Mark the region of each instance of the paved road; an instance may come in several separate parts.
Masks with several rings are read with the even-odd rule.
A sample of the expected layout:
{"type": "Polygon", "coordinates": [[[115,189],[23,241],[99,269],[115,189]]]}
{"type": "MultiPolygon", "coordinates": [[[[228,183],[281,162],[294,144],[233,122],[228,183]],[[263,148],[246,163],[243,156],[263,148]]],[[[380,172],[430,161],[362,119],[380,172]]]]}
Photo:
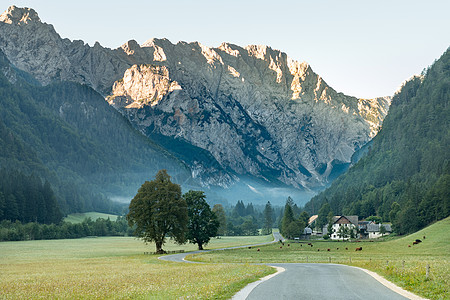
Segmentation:
{"type": "Polygon", "coordinates": [[[285,264],[269,264],[272,266],[282,267],[286,270],[270,279],[261,283],[255,287],[245,299],[249,300],[280,299],[342,299],[387,300],[408,299],[385,287],[371,276],[359,269],[343,265],[325,264],[309,264],[305,263],[299,264],[293,263],[289,264],[285,264]]]}
{"type": "MultiPolygon", "coordinates": [[[[284,268],[285,271],[267,280],[260,283],[253,288],[249,286],[241,295],[237,295],[233,299],[259,300],[272,299],[342,299],[387,300],[408,299],[386,287],[371,276],[360,269],[348,266],[331,264],[286,263],[282,264],[267,264],[271,266],[284,268]]],[[[253,246],[259,246],[267,243],[251,245],[219,249],[196,251],[171,255],[162,256],[158,259],[177,262],[197,263],[184,260],[187,255],[196,253],[253,246]]],[[[274,233],[274,239],[271,243],[277,242],[285,239],[278,233],[274,233]]]]}
{"type": "Polygon", "coordinates": [[[241,246],[223,248],[210,250],[201,250],[184,253],[175,254],[171,255],[167,255],[159,257],[158,259],[168,261],[179,262],[196,263],[198,262],[193,262],[185,260],[184,259],[187,255],[205,252],[222,250],[231,249],[243,248],[250,247],[254,247],[268,244],[277,242],[280,240],[284,240],[280,233],[276,232],[273,233],[274,240],[270,242],[256,244],[241,246]]]}

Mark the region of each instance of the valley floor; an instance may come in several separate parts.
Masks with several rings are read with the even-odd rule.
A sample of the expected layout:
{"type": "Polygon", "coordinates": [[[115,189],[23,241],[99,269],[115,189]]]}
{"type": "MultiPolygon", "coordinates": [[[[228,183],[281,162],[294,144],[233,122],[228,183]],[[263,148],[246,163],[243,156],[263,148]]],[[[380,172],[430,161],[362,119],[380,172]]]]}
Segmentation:
{"type": "MultiPolygon", "coordinates": [[[[390,237],[383,241],[346,242],[312,241],[312,247],[308,242],[276,244],[231,250],[215,251],[188,256],[188,259],[207,263],[201,264],[191,264],[161,261],[157,255],[145,255],[144,252],[154,251],[154,244],[146,245],[141,241],[131,237],[111,237],[37,241],[9,242],[0,242],[0,299],[68,298],[93,299],[99,298],[176,299],[182,297],[197,299],[228,299],[249,283],[274,272],[272,268],[259,263],[316,262],[344,264],[361,267],[375,272],[398,285],[418,295],[431,299],[449,299],[450,273],[450,217],[411,235],[399,238],[390,237]],[[412,245],[414,239],[421,239],[423,243],[412,245]],[[362,247],[362,251],[354,251],[358,247],[362,247]],[[427,278],[427,265],[430,272],[427,278]]],[[[210,241],[209,249],[262,243],[272,241],[272,235],[251,237],[224,237],[210,241]]],[[[165,250],[177,250],[192,251],[197,249],[193,244],[180,246],[169,241],[165,246],[165,250]]]]}
{"type": "MultiPolygon", "coordinates": [[[[39,298],[76,299],[109,299],[113,298],[177,299],[181,297],[189,297],[195,299],[226,299],[250,282],[273,272],[272,268],[265,266],[234,264],[230,265],[218,264],[197,264],[171,263],[158,260],[156,255],[144,255],[143,252],[154,251],[154,245],[145,245],[142,241],[129,237],[104,237],[67,240],[60,240],[9,242],[0,243],[0,299],[35,299],[39,298]]],[[[234,237],[213,239],[209,247],[219,248],[252,243],[259,243],[271,240],[272,236],[259,236],[257,237],[234,237]]],[[[181,246],[168,242],[164,250],[195,250],[195,245],[187,245],[181,246]]]]}

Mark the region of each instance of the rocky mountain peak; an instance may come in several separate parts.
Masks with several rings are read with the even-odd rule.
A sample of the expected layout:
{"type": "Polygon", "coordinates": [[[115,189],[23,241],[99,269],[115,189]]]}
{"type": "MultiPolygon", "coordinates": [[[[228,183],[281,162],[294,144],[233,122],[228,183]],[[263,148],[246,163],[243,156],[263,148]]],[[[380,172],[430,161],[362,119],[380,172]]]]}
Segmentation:
{"type": "Polygon", "coordinates": [[[107,97],[108,102],[116,108],[118,109],[141,108],[145,105],[153,106],[163,99],[164,96],[173,91],[181,88],[177,82],[170,80],[168,67],[163,66],[141,65],[133,65],[132,67],[125,71],[123,79],[114,83],[112,91],[113,97],[107,97]]]}
{"type": "Polygon", "coordinates": [[[174,44],[167,39],[151,39],[140,45],[133,39],[113,51],[96,43],[93,48],[81,41],[71,41],[60,37],[51,25],[41,23],[33,9],[12,7],[5,12],[0,23],[0,48],[15,66],[31,74],[43,85],[60,80],[73,81],[88,85],[106,97],[108,102],[126,116],[136,128],[171,151],[190,166],[193,177],[198,177],[207,184],[227,186],[238,176],[252,176],[265,181],[283,183],[298,187],[314,187],[326,184],[334,171],[349,163],[354,151],[361,147],[377,133],[389,107],[390,98],[359,99],[336,92],[306,63],[293,60],[285,53],[264,45],[250,45],[245,47],[223,42],[218,48],[208,47],[198,42],[179,42],[174,44]]]}
{"type": "Polygon", "coordinates": [[[236,45],[224,42],[217,48],[220,50],[232,56],[233,56],[237,57],[241,55],[239,51],[240,47],[236,45]]]}
{"type": "Polygon", "coordinates": [[[140,45],[135,40],[131,40],[127,42],[120,47],[126,54],[131,55],[135,54],[135,51],[139,49],[140,49],[140,45]]]}
{"type": "Polygon", "coordinates": [[[15,24],[19,25],[32,23],[35,22],[40,23],[41,21],[37,13],[34,9],[25,7],[24,8],[20,8],[16,6],[12,5],[5,12],[0,15],[0,22],[3,22],[9,24],[15,24]]]}

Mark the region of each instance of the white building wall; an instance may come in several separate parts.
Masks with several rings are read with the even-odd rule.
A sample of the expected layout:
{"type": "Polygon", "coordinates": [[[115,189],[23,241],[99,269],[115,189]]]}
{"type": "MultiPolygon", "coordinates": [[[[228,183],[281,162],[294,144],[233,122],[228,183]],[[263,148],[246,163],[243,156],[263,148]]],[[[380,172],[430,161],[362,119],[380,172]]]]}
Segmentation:
{"type": "MultiPolygon", "coordinates": [[[[332,229],[333,227],[333,232],[330,237],[333,240],[341,240],[343,239],[339,237],[338,232],[340,226],[342,225],[347,227],[351,229],[355,229],[357,227],[353,224],[333,224],[332,229]]],[[[344,238],[344,240],[348,240],[350,238],[348,237],[346,238],[344,238]]],[[[357,233],[358,232],[354,233],[357,234],[357,233]]]]}
{"type": "MultiPolygon", "coordinates": [[[[375,239],[381,237],[382,237],[382,234],[379,232],[369,232],[369,239],[375,239]]],[[[383,235],[384,236],[389,235],[389,234],[388,232],[383,235]]]]}

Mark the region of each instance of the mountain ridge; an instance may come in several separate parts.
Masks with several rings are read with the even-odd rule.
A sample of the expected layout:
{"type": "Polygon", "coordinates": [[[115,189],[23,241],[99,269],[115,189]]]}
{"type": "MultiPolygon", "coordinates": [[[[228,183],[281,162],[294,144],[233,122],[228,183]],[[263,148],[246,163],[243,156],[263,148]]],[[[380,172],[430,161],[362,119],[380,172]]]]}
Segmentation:
{"type": "Polygon", "coordinates": [[[352,154],[370,140],[378,131],[390,105],[390,98],[362,99],[343,95],[333,89],[305,63],[292,60],[284,53],[266,46],[249,45],[245,48],[225,42],[216,48],[209,48],[197,42],[172,44],[168,39],[151,39],[141,45],[131,39],[115,50],[102,47],[98,42],[92,48],[83,42],[62,39],[51,25],[41,22],[35,10],[10,7],[0,18],[0,47],[16,67],[30,73],[44,85],[57,81],[73,81],[90,86],[105,97],[109,103],[129,119],[133,126],[186,163],[191,168],[191,175],[204,185],[228,187],[244,176],[250,176],[269,183],[283,184],[306,190],[321,188],[350,163],[352,154]],[[202,153],[200,157],[195,157],[195,153],[186,156],[186,150],[202,153]]]}

